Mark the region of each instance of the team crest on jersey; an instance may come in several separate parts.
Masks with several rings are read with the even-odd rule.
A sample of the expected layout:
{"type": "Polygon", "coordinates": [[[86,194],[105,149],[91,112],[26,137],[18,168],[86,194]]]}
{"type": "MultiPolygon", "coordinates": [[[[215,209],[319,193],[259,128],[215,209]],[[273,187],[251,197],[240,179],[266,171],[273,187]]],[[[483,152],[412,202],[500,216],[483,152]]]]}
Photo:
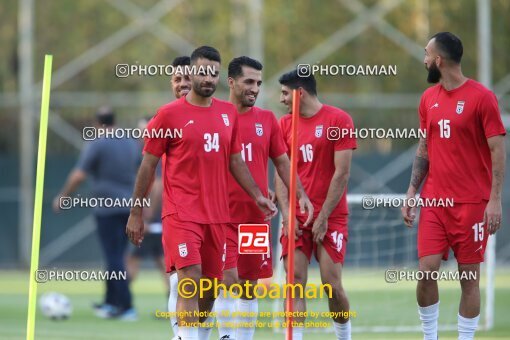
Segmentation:
{"type": "Polygon", "coordinates": [[[229,125],[229,119],[227,114],[221,114],[222,117],[225,125],[228,127],[229,125]]]}
{"type": "Polygon", "coordinates": [[[463,112],[465,101],[458,101],[457,103],[456,112],[457,114],[461,114],[463,112]]]}
{"type": "Polygon", "coordinates": [[[257,136],[262,136],[263,134],[263,128],[262,124],[258,123],[255,123],[255,128],[257,136]]]}
{"type": "Polygon", "coordinates": [[[315,137],[320,138],[322,136],[323,132],[323,125],[318,125],[317,127],[316,125],[315,136],[315,137]]]}
{"type": "Polygon", "coordinates": [[[182,243],[178,245],[179,251],[179,255],[182,257],[186,257],[188,254],[187,246],[186,243],[182,243]]]}

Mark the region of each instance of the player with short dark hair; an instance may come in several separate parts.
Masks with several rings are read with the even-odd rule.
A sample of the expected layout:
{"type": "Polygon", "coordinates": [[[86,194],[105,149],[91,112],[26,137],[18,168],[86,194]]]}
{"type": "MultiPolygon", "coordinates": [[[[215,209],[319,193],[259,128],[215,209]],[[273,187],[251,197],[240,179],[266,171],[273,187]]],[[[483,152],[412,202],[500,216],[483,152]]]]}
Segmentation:
{"type": "MultiPolygon", "coordinates": [[[[253,69],[256,71],[262,71],[263,65],[258,61],[252,58],[245,56],[241,56],[235,58],[231,60],[228,66],[228,78],[236,79],[243,76],[243,69],[246,67],[253,69]]],[[[251,106],[246,105],[242,107],[249,107],[254,106],[254,102],[250,100],[251,106]]],[[[262,84],[262,80],[260,80],[260,85],[262,84]]]]}
{"type": "Polygon", "coordinates": [[[190,57],[188,56],[179,56],[175,58],[174,59],[172,62],[172,66],[176,67],[179,66],[183,66],[190,65],[190,57]]]}
{"type": "MultiPolygon", "coordinates": [[[[156,264],[163,272],[168,274],[168,278],[165,278],[168,292],[168,311],[170,314],[170,322],[174,335],[177,336],[178,332],[178,324],[176,316],[177,289],[178,283],[177,273],[168,253],[165,254],[162,245],[162,225],[161,216],[162,208],[161,203],[163,188],[162,168],[165,161],[162,155],[162,161],[158,163],[154,180],[151,187],[150,198],[151,206],[143,212],[147,228],[143,244],[139,247],[133,247],[127,258],[127,267],[131,282],[137,275],[139,268],[140,259],[150,255],[155,260],[156,264]]],[[[175,98],[178,99],[187,94],[191,88],[191,80],[186,68],[182,67],[190,64],[190,57],[186,56],[178,56],[171,63],[175,69],[170,82],[172,92],[175,98]]],[[[143,129],[152,127],[146,125],[152,118],[142,119],[139,123],[139,128],[143,129]]]]}
{"type": "MultiPolygon", "coordinates": [[[[425,48],[424,64],[428,72],[427,82],[436,84],[425,91],[421,98],[419,108],[420,128],[427,131],[426,138],[420,139],[413,166],[407,198],[415,197],[422,182],[426,178],[420,197],[431,198],[453,199],[454,207],[425,207],[421,209],[418,227],[418,245],[419,271],[439,271],[441,259],[447,260],[449,248],[452,248],[458,263],[462,291],[458,316],[459,339],[473,339],[478,324],[480,309],[480,292],[479,288],[480,264],[483,260],[488,237],[500,228],[502,215],[501,196],[505,166],[505,149],[504,138],[505,132],[494,93],[479,83],[464,76],[460,65],[463,49],[460,39],[451,32],[439,32],[432,37],[425,48]],[[467,273],[476,273],[476,280],[472,279],[467,273]]],[[[417,298],[424,339],[437,339],[438,334],[439,297],[437,281],[425,278],[417,283],[417,298]]],[[[415,217],[415,208],[401,208],[406,226],[412,227],[415,217]]]]}
{"type": "Polygon", "coordinates": [[[201,46],[193,51],[190,57],[190,61],[191,65],[198,65],[198,63],[197,63],[199,59],[203,59],[211,61],[216,62],[221,65],[221,58],[220,54],[215,48],[208,46],[201,46]]]}
{"type": "MultiPolygon", "coordinates": [[[[332,129],[355,129],[352,120],[348,113],[338,108],[321,103],[317,96],[316,82],[313,74],[302,78],[295,70],[280,76],[281,91],[280,100],[287,107],[290,113],[281,118],[280,125],[285,141],[290,149],[291,140],[292,90],[298,89],[300,97],[299,126],[297,134],[298,154],[297,173],[314,206],[314,216],[313,227],[303,225],[304,219],[303,213],[296,211],[296,229],[298,237],[295,244],[295,283],[305,286],[307,282],[307,268],[313,253],[319,263],[322,283],[332,285],[332,298],[328,300],[330,312],[349,312],[349,302],[342,285],[341,277],[348,235],[348,209],[346,195],[353,149],[356,149],[356,140],[349,134],[343,138],[338,138],[339,134],[330,133],[332,129]]],[[[350,339],[351,332],[350,319],[339,316],[332,319],[337,339],[350,339]]],[[[287,257],[288,251],[288,226],[289,218],[287,209],[282,209],[283,222],[282,251],[286,272],[288,268],[287,257]]],[[[277,177],[276,193],[280,207],[288,207],[288,191],[282,184],[281,179],[277,177]]],[[[294,311],[306,312],[305,298],[295,297],[294,302],[294,311]]],[[[294,339],[301,340],[303,335],[303,326],[293,327],[294,339]]],[[[295,322],[304,323],[305,317],[295,317],[295,322]]]]}
{"type": "Polygon", "coordinates": [[[461,41],[458,37],[453,34],[449,32],[440,32],[433,35],[431,39],[434,39],[435,45],[438,51],[440,51],[444,59],[450,59],[453,63],[460,64],[462,58],[463,52],[463,46],[461,41]]]}
{"type": "Polygon", "coordinates": [[[295,71],[291,71],[280,76],[279,83],[288,87],[292,89],[296,89],[301,88],[311,95],[317,96],[317,91],[316,80],[313,75],[307,76],[300,76],[296,70],[295,71]]]}
{"type": "MultiPolygon", "coordinates": [[[[242,56],[233,59],[228,65],[228,82],[230,90],[229,101],[237,107],[240,139],[242,147],[242,156],[252,175],[266,197],[268,193],[268,159],[272,160],[276,170],[288,189],[290,178],[290,163],[286,152],[287,148],[281,134],[277,121],[273,112],[255,106],[262,82],[262,64],[256,60],[246,56],[242,56]]],[[[269,254],[238,254],[238,226],[243,223],[258,224],[264,224],[264,217],[253,201],[239,185],[231,175],[229,181],[230,214],[231,222],[226,230],[227,242],[227,254],[224,271],[224,284],[228,287],[235,283],[242,283],[249,282],[250,291],[242,291],[240,299],[235,300],[230,297],[224,297],[221,293],[215,303],[215,309],[220,326],[219,335],[221,339],[252,340],[256,327],[235,326],[234,318],[223,313],[226,309],[231,316],[233,310],[237,310],[242,315],[256,315],[241,318],[242,324],[255,324],[258,312],[258,302],[254,295],[254,287],[259,279],[272,277],[272,263],[271,248],[269,254]]],[[[308,224],[313,216],[313,207],[299,180],[297,194],[301,211],[308,213],[308,224]]]]}
{"type": "Polygon", "coordinates": [[[171,79],[171,83],[172,91],[176,99],[178,99],[186,95],[190,91],[191,87],[191,82],[190,75],[186,73],[186,69],[182,67],[190,65],[190,57],[186,56],[179,56],[174,59],[171,65],[175,67],[181,66],[181,68],[176,70],[176,72],[172,75],[171,79]]]}
{"type": "MultiPolygon", "coordinates": [[[[165,252],[169,252],[177,270],[179,279],[199,287],[201,277],[222,279],[226,247],[224,229],[229,221],[228,181],[229,171],[257,204],[269,220],[276,212],[276,208],[272,202],[263,196],[242,159],[238,131],[237,112],[232,104],[212,97],[219,81],[220,53],[212,47],[203,46],[196,49],[191,56],[191,65],[202,71],[191,75],[192,89],[187,95],[160,108],[151,125],[155,129],[182,129],[182,138],[148,138],[144,147],[145,154],[137,176],[134,193],[134,198],[143,198],[147,193],[160,157],[166,154],[164,171],[165,187],[163,199],[163,233],[165,252]]],[[[186,299],[180,293],[177,302],[177,311],[179,319],[179,336],[181,340],[198,339],[198,327],[189,326],[205,320],[205,316],[199,318],[192,312],[197,310],[209,313],[214,302],[214,290],[209,290],[199,297],[197,293],[186,299]]],[[[142,208],[133,208],[126,229],[129,239],[138,246],[143,240],[142,208]]],[[[190,292],[189,285],[183,285],[186,292],[190,292]]]]}

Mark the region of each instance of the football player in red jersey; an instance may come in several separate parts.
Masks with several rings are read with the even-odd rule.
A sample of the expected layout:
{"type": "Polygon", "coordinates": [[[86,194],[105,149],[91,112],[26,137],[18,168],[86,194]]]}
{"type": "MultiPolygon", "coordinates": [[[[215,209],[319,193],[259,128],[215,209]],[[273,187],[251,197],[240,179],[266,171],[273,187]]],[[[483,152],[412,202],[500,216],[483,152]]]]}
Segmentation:
{"type": "MultiPolygon", "coordinates": [[[[349,310],[349,302],[342,285],[341,277],[348,234],[347,224],[348,218],[348,209],[346,195],[353,149],[357,148],[352,132],[342,138],[340,131],[353,132],[354,127],[350,115],[341,109],[321,103],[317,96],[316,82],[313,75],[302,76],[295,70],[280,76],[281,92],[280,100],[291,112],[280,119],[280,126],[284,139],[289,149],[291,144],[292,90],[298,89],[300,93],[300,106],[298,132],[298,157],[297,172],[305,190],[314,206],[314,217],[313,224],[304,227],[304,215],[296,211],[298,235],[295,252],[295,283],[305,286],[307,282],[307,268],[313,253],[319,263],[322,282],[332,286],[332,298],[328,299],[330,312],[342,312],[334,320],[335,335],[340,339],[350,339],[350,319],[343,317],[349,310]]],[[[281,179],[277,178],[276,194],[282,211],[284,232],[281,240],[283,249],[282,253],[287,271],[288,238],[287,231],[288,217],[288,191],[282,184],[281,179]]],[[[305,298],[295,297],[294,311],[306,312],[305,298]]],[[[302,340],[303,326],[293,328],[294,339],[302,340]]],[[[305,318],[295,318],[295,322],[304,322],[305,318]]]]}
{"type": "MultiPolygon", "coordinates": [[[[273,112],[256,107],[255,103],[262,84],[262,64],[256,60],[243,56],[232,59],[228,67],[228,79],[230,90],[230,102],[236,106],[238,114],[238,126],[242,148],[242,156],[259,187],[263,189],[263,193],[266,197],[269,193],[264,190],[268,185],[268,159],[272,160],[278,173],[288,188],[290,177],[290,163],[286,152],[287,148],[284,141],[277,121],[273,112]]],[[[250,284],[241,286],[251,288],[247,291],[242,291],[241,299],[235,300],[220,293],[215,303],[215,309],[220,326],[219,335],[221,339],[252,340],[255,328],[241,326],[234,328],[225,325],[234,325],[236,320],[222,311],[226,310],[231,312],[235,309],[243,315],[249,315],[238,320],[244,324],[255,324],[258,312],[258,302],[254,295],[254,288],[259,279],[272,277],[272,265],[271,246],[268,254],[239,254],[238,245],[238,226],[243,223],[258,224],[264,224],[264,216],[253,201],[239,185],[231,175],[229,182],[230,213],[231,223],[226,231],[227,241],[227,253],[224,272],[224,284],[228,287],[240,280],[250,284]]],[[[308,214],[306,225],[313,219],[313,206],[304,191],[301,182],[297,182],[298,196],[301,211],[308,214]]]]}
{"type": "MultiPolygon", "coordinates": [[[[479,288],[480,264],[483,260],[488,237],[500,228],[502,215],[501,196],[505,166],[504,128],[494,93],[479,83],[464,76],[461,69],[463,47],[459,38],[450,32],[439,32],[432,37],[425,48],[424,63],[428,72],[428,82],[436,84],[425,91],[421,98],[419,107],[420,129],[426,129],[426,138],[420,140],[413,166],[407,197],[414,197],[425,178],[420,197],[454,200],[454,207],[425,207],[421,209],[418,227],[418,245],[419,271],[439,271],[441,259],[446,260],[451,247],[457,260],[462,292],[458,315],[458,325],[459,339],[473,339],[478,324],[480,309],[480,292],[479,288]],[[477,278],[472,280],[473,273],[477,278]]],[[[439,312],[439,298],[437,282],[426,277],[417,284],[417,298],[424,339],[437,339],[437,323],[439,312]]],[[[415,217],[415,208],[401,208],[406,226],[412,227],[415,217]]]]}
{"type": "MultiPolygon", "coordinates": [[[[198,327],[193,326],[204,321],[214,302],[214,290],[193,293],[191,286],[199,287],[201,277],[222,279],[226,247],[224,229],[229,222],[228,177],[230,172],[260,208],[268,220],[276,214],[276,206],[264,196],[252,177],[241,156],[236,109],[232,104],[212,97],[218,83],[221,58],[219,52],[211,47],[203,46],[196,49],[191,56],[191,65],[196,67],[196,73],[191,74],[192,88],[187,95],[160,108],[151,125],[152,129],[160,130],[182,131],[180,138],[146,138],[145,154],[137,176],[133,198],[144,198],[151,183],[157,163],[162,155],[166,155],[164,171],[163,222],[163,234],[165,253],[169,252],[177,270],[179,282],[185,282],[178,297],[177,310],[179,317],[179,336],[181,340],[198,339],[198,327]],[[200,319],[192,311],[206,312],[200,319]],[[183,293],[190,294],[185,299],[183,293]]],[[[132,208],[126,231],[130,239],[136,246],[143,241],[142,208],[132,208]]]]}
{"type": "MultiPolygon", "coordinates": [[[[191,89],[191,81],[190,76],[185,67],[190,64],[190,60],[189,56],[181,56],[175,58],[172,63],[176,71],[180,65],[180,70],[174,73],[171,78],[171,87],[175,98],[178,99],[188,94],[191,89]]],[[[178,279],[176,270],[172,260],[171,259],[169,254],[165,254],[166,271],[169,273],[169,285],[170,291],[168,299],[168,311],[170,313],[170,321],[174,335],[177,336],[178,332],[178,324],[176,314],[176,308],[178,293],[177,289],[178,283],[178,279]]],[[[161,162],[163,165],[165,156],[163,156],[161,162]]],[[[157,183],[153,183],[153,191],[155,184],[157,183]]],[[[159,190],[162,192],[163,188],[159,190]]],[[[161,185],[163,184],[161,179],[161,185]]]]}

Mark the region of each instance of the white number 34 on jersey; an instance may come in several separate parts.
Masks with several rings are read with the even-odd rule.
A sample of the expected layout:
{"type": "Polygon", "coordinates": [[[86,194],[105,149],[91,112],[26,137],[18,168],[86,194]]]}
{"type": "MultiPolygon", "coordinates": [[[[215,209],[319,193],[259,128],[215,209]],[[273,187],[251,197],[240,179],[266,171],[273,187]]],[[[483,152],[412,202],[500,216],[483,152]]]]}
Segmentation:
{"type": "Polygon", "coordinates": [[[217,133],[209,134],[211,133],[205,133],[204,136],[205,143],[204,146],[204,150],[207,152],[211,152],[214,150],[215,152],[219,152],[219,134],[217,133]]]}

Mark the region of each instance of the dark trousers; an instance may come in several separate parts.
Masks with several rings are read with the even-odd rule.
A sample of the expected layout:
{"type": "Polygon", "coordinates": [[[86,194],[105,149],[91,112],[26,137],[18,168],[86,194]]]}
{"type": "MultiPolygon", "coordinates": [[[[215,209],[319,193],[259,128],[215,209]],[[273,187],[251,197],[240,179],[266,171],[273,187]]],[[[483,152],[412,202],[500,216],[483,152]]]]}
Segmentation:
{"type": "Polygon", "coordinates": [[[109,304],[124,310],[132,307],[132,298],[128,281],[118,277],[118,273],[126,271],[125,260],[125,253],[127,248],[128,240],[125,230],[129,215],[129,213],[124,214],[119,214],[108,216],[96,216],[98,234],[105,258],[106,262],[106,268],[110,273],[115,272],[117,279],[106,281],[106,294],[104,303],[109,304]]]}

